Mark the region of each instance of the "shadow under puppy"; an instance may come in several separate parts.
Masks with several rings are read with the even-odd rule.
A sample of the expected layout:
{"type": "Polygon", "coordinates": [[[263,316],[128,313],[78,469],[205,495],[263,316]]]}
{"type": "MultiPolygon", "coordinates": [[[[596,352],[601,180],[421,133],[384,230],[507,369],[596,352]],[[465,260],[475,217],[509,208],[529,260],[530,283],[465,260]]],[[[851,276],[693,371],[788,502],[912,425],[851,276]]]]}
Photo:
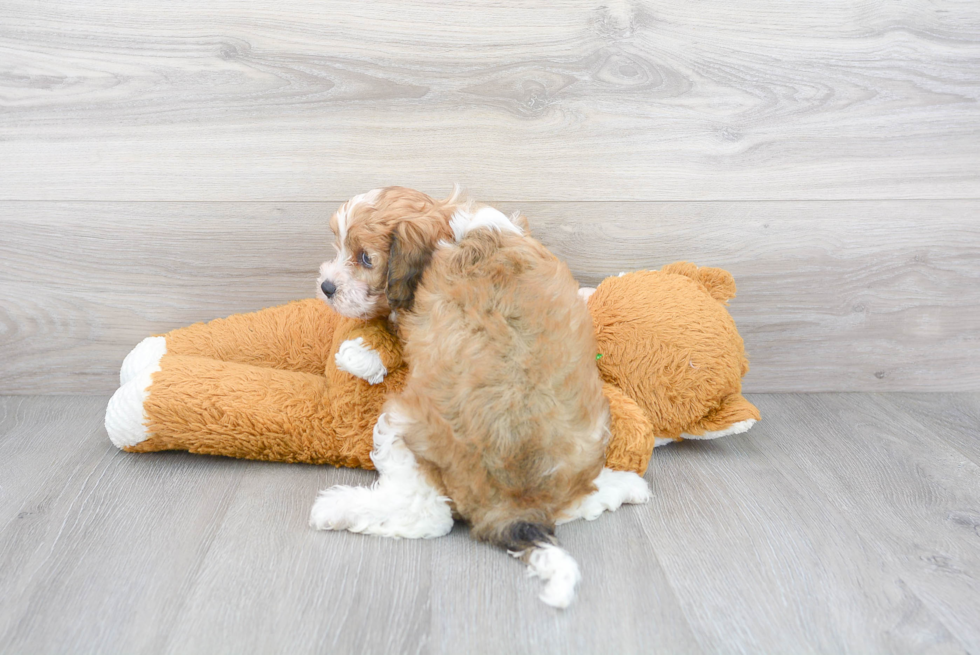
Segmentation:
{"type": "MultiPolygon", "coordinates": [[[[401,337],[409,371],[404,391],[388,400],[375,428],[372,458],[381,476],[373,487],[334,487],[321,492],[311,512],[311,524],[319,529],[347,530],[393,537],[436,537],[450,532],[455,514],[470,523],[472,536],[500,546],[527,563],[531,573],[547,581],[541,599],[551,606],[565,607],[572,601],[580,575],[576,562],[555,542],[555,524],[577,518],[592,518],[625,502],[644,502],[650,496],[647,485],[637,474],[603,469],[610,415],[595,362],[596,347],[591,317],[568,268],[514,222],[493,208],[459,201],[457,193],[442,202],[406,188],[386,188],[352,198],[330,219],[339,256],[321,267],[321,291],[325,300],[341,314],[367,319],[389,315],[401,337]]],[[[372,382],[383,378],[383,367],[361,343],[338,352],[338,365],[372,382]]]]}

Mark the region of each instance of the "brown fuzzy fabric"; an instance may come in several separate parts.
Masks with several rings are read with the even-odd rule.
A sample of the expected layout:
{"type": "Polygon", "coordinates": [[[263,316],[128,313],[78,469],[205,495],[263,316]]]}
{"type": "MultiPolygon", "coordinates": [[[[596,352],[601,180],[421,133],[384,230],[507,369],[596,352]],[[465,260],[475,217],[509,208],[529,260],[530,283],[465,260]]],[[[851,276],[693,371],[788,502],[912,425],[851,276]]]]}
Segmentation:
{"type": "Polygon", "coordinates": [[[612,443],[607,454],[609,467],[633,470],[645,469],[646,463],[621,458],[649,452],[654,437],[680,440],[682,433],[701,435],[708,431],[719,431],[741,421],[761,419],[758,410],[741,395],[741,377],[749,370],[743,342],[725,305],[736,294],[734,281],[728,272],[715,268],[701,268],[681,261],[657,271],[644,271],[604,280],[589,300],[601,358],[597,361],[603,380],[619,390],[623,396],[611,399],[614,438],[626,439],[626,434],[617,434],[617,413],[635,412],[628,402],[634,402],[651,426],[644,438],[634,436],[614,451],[612,443]]]}
{"type": "MultiPolygon", "coordinates": [[[[383,321],[363,322],[339,316],[319,300],[312,299],[178,329],[165,335],[168,349],[154,378],[144,408],[151,437],[127,450],[134,452],[173,450],[265,460],[374,468],[369,456],[373,440],[373,428],[388,393],[402,390],[406,373],[399,344],[383,321]],[[336,368],[333,356],[345,340],[359,337],[378,352],[389,373],[382,383],[374,386],[336,368]]],[[[724,304],[736,291],[730,273],[679,262],[655,272],[639,272],[605,280],[588,301],[601,357],[597,361],[611,413],[611,439],[606,452],[607,467],[644,473],[657,437],[679,439],[682,432],[694,435],[721,430],[737,422],[759,418],[758,410],[740,395],[740,379],[749,368],[741,339],[724,304]]]]}
{"type": "Polygon", "coordinates": [[[175,450],[261,460],[323,464],[373,469],[370,457],[373,429],[388,391],[402,388],[406,372],[397,342],[382,321],[363,322],[340,316],[319,300],[312,299],[190,326],[166,334],[168,352],[163,357],[144,406],[151,438],[125,450],[136,452],[175,450]],[[344,340],[362,337],[378,352],[391,372],[381,384],[374,386],[336,368],[333,355],[344,340]]]}

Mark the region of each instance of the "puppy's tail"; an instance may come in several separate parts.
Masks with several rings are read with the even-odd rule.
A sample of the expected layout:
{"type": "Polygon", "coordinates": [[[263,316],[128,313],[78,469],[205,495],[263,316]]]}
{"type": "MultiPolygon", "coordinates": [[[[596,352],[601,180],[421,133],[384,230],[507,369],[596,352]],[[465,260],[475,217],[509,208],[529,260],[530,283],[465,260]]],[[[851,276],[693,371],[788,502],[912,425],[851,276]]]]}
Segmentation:
{"type": "Polygon", "coordinates": [[[523,561],[528,565],[528,574],[533,577],[540,577],[546,584],[540,596],[541,600],[552,607],[567,608],[575,596],[575,591],[581,577],[577,563],[566,551],[559,547],[552,528],[542,524],[520,521],[508,525],[500,534],[497,544],[507,549],[510,555],[523,561]]]}

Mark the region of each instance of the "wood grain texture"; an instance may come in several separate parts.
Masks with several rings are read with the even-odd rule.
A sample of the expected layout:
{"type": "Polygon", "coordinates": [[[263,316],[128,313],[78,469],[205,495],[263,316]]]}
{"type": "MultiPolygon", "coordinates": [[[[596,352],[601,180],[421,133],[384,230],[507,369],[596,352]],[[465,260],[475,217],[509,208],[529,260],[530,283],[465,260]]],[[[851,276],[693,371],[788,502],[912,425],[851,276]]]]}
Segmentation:
{"type": "MultiPolygon", "coordinates": [[[[705,652],[812,652],[816,653],[963,652],[963,646],[945,624],[946,615],[926,606],[902,578],[910,564],[881,558],[876,540],[851,525],[851,520],[862,522],[873,507],[854,512],[828,501],[821,485],[792,463],[792,457],[776,458],[772,453],[806,448],[797,442],[818,431],[828,459],[820,470],[824,475],[850,476],[870,471],[891,477],[888,492],[903,495],[908,471],[891,469],[892,463],[866,458],[863,471],[842,470],[831,461],[847,450],[836,445],[864,438],[827,416],[807,416],[808,431],[793,429],[797,417],[792,412],[796,395],[752,396],[765,418],[743,438],[684,444],[655,451],[648,476],[654,488],[653,506],[641,514],[647,538],[705,652]]],[[[876,401],[864,393],[860,400],[870,405],[876,401]]],[[[806,397],[818,405],[823,396],[806,397]]],[[[962,591],[947,597],[962,599],[962,591]]]]}
{"type": "Polygon", "coordinates": [[[51,404],[24,396],[6,399],[0,405],[0,460],[3,464],[0,480],[0,525],[6,525],[14,520],[25,521],[36,515],[45,513],[54,496],[39,498],[36,508],[25,502],[39,487],[55,487],[66,478],[88,475],[92,466],[90,433],[102,431],[102,423],[95,408],[100,404],[98,399],[84,397],[55,401],[51,404]],[[69,434],[76,436],[75,442],[64,436],[69,434]]]}
{"type": "MultiPolygon", "coordinates": [[[[827,512],[839,511],[871,547],[875,563],[887,569],[897,567],[897,582],[922,602],[915,614],[926,612],[940,618],[942,625],[970,652],[980,651],[980,578],[975,573],[980,567],[977,530],[980,502],[980,467],[921,421],[915,406],[864,394],[818,396],[797,395],[761,398],[760,411],[773,418],[771,428],[796,438],[776,440],[765,454],[773,468],[800,471],[794,478],[821,492],[828,502],[827,512]]],[[[976,425],[959,434],[959,439],[977,440],[976,425]]],[[[976,407],[977,395],[973,394],[954,403],[976,407]]]]}
{"type": "Polygon", "coordinates": [[[240,650],[239,644],[254,652],[345,652],[410,653],[425,652],[430,616],[430,561],[435,542],[411,540],[393,541],[367,538],[361,535],[317,532],[309,527],[309,511],[319,489],[332,484],[370,484],[376,476],[365,471],[290,465],[258,465],[247,476],[200,571],[199,581],[183,605],[163,651],[176,654],[192,652],[231,653],[240,650]]]}
{"type": "Polygon", "coordinates": [[[0,650],[7,652],[145,652],[157,648],[157,640],[172,624],[238,482],[246,469],[240,463],[170,454],[159,460],[130,458],[107,443],[102,423],[106,399],[96,397],[44,399],[2,401],[4,414],[13,406],[23,408],[14,414],[13,426],[4,423],[3,443],[20,442],[34,446],[18,459],[2,461],[1,482],[17,469],[33,475],[33,485],[10,500],[17,514],[0,528],[0,590],[0,650]],[[43,457],[52,444],[74,455],[69,462],[43,457]],[[64,427],[66,420],[85,427],[64,427]],[[118,630],[123,625],[139,629],[118,630]]]}
{"type": "MultiPolygon", "coordinates": [[[[751,391],[967,390],[980,388],[980,222],[980,201],[863,201],[851,202],[650,203],[497,203],[504,211],[525,210],[534,234],[567,262],[583,284],[592,284],[625,270],[652,268],[680,259],[724,267],[734,273],[740,294],[730,305],[753,363],[744,385],[751,391]]],[[[110,393],[117,385],[118,367],[125,353],[145,336],[204,320],[311,296],[317,267],[331,252],[327,218],[339,203],[62,203],[0,202],[0,347],[0,391],[7,393],[110,393]]]]}
{"type": "MultiPolygon", "coordinates": [[[[980,396],[976,395],[950,397],[945,395],[897,394],[890,394],[882,398],[897,412],[912,410],[916,421],[923,429],[954,448],[980,467],[980,396]]],[[[966,519],[980,529],[980,510],[973,519],[966,519]]]]}
{"type": "Polygon", "coordinates": [[[0,9],[0,198],[35,200],[322,200],[392,183],[431,189],[462,181],[480,197],[504,200],[668,200],[977,198],[980,175],[980,5],[954,0],[787,2],[560,1],[311,3],[267,0],[207,3],[94,0],[7,0],[0,9]]]}
{"type": "Polygon", "coordinates": [[[704,653],[700,641],[677,600],[676,594],[641,526],[635,506],[615,515],[605,516],[594,522],[580,522],[563,526],[556,531],[562,545],[574,556],[584,575],[575,603],[579,611],[555,613],[537,598],[541,589],[539,580],[527,577],[520,564],[486,545],[475,545],[459,525],[451,536],[459,538],[448,547],[435,550],[432,565],[432,612],[430,652],[451,653],[486,653],[505,652],[531,655],[537,653],[704,653]],[[453,589],[451,594],[437,591],[453,589]],[[493,636],[496,631],[507,637],[493,636]]]}
{"type": "Polygon", "coordinates": [[[656,450],[647,477],[655,492],[652,503],[559,528],[558,537],[579,562],[585,578],[572,608],[559,613],[534,598],[539,586],[506,554],[472,541],[461,525],[444,539],[412,541],[314,532],[305,523],[317,490],[336,483],[368,484],[375,476],[367,471],[249,462],[175,453],[136,455],[116,452],[99,426],[106,398],[0,397],[0,567],[0,652],[90,652],[195,653],[278,652],[394,652],[417,653],[715,652],[966,653],[980,647],[977,523],[979,467],[948,443],[950,435],[976,440],[975,428],[940,416],[970,416],[980,404],[978,394],[752,395],[767,419],[745,435],[708,442],[689,442],[656,450]]]}

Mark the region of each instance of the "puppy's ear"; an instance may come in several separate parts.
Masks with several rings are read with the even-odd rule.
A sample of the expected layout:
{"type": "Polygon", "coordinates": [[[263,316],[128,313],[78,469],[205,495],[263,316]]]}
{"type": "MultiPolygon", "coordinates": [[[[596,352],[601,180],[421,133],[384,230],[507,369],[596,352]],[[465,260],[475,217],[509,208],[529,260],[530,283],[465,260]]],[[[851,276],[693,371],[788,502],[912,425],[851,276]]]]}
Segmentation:
{"type": "Polygon", "coordinates": [[[391,236],[388,261],[386,295],[389,305],[392,309],[402,311],[410,309],[413,303],[415,292],[424,272],[431,260],[436,245],[430,239],[416,230],[412,230],[408,223],[401,229],[396,229],[391,236]]]}

